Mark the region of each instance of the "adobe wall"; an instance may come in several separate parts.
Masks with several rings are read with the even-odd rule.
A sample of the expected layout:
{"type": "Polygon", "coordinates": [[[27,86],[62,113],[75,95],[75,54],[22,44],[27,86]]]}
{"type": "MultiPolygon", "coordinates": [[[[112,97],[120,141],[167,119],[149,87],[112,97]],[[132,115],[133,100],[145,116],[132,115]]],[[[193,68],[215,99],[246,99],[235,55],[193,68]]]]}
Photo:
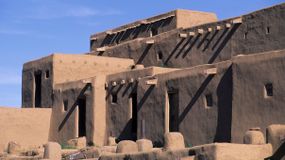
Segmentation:
{"type": "Polygon", "coordinates": [[[0,136],[0,152],[7,148],[8,143],[11,141],[15,141],[25,147],[34,147],[41,146],[46,143],[49,139],[49,134],[51,115],[51,109],[35,109],[21,108],[23,109],[12,108],[0,107],[0,129],[1,127],[0,136]]]}
{"type": "Polygon", "coordinates": [[[92,35],[91,36],[90,46],[91,50],[95,50],[100,47],[107,46],[111,46],[115,45],[132,40],[137,38],[150,37],[175,29],[180,28],[185,28],[206,23],[217,21],[217,17],[214,13],[195,11],[187,10],[183,10],[179,9],[179,10],[172,11],[164,14],[131,23],[108,31],[92,35]]]}
{"type": "Polygon", "coordinates": [[[132,94],[137,92],[137,86],[139,79],[145,77],[152,76],[158,73],[163,73],[172,71],[177,69],[160,68],[154,67],[155,68],[136,69],[131,71],[114,74],[107,76],[106,81],[108,85],[106,98],[107,108],[107,132],[108,136],[116,137],[120,140],[129,139],[136,139],[135,133],[138,128],[133,128],[133,123],[135,123],[132,117],[132,106],[131,102],[132,94]],[[117,102],[115,103],[112,102],[113,95],[117,95],[117,102]],[[115,87],[112,83],[116,82],[115,87]]]}
{"type": "Polygon", "coordinates": [[[23,65],[22,78],[22,107],[25,108],[35,107],[35,74],[40,74],[41,80],[41,94],[42,96],[41,107],[46,108],[48,108],[52,106],[52,98],[53,78],[53,63],[52,65],[53,56],[48,56],[35,61],[28,62],[23,65]],[[47,77],[47,72],[49,72],[49,77],[47,77]]]}
{"type": "Polygon", "coordinates": [[[285,4],[281,4],[276,6],[265,9],[249,14],[242,16],[242,24],[233,24],[233,22],[236,18],[229,19],[222,21],[201,25],[185,29],[184,30],[178,29],[163,33],[153,37],[134,40],[112,47],[107,47],[105,52],[96,52],[95,47],[90,54],[115,57],[130,58],[134,59],[135,63],[141,63],[148,66],[185,67],[187,67],[204,64],[209,64],[226,60],[228,60],[233,56],[240,54],[248,54],[267,51],[271,50],[282,49],[285,44],[284,36],[285,32],[282,28],[285,28],[284,11],[285,4]],[[179,37],[180,32],[188,35],[187,38],[179,37]],[[146,44],[146,40],[154,40],[154,44],[146,44]],[[203,33],[198,34],[198,29],[203,29],[203,33]],[[189,36],[189,32],[194,32],[195,36],[189,36]],[[163,55],[161,59],[157,58],[159,54],[163,55]],[[209,27],[213,30],[211,32],[207,31],[209,27]],[[218,26],[222,28],[219,31],[217,28],[218,26]],[[227,23],[231,25],[227,29],[227,23]]]}
{"type": "Polygon", "coordinates": [[[52,110],[51,133],[50,137],[51,141],[56,141],[62,144],[66,144],[67,140],[72,139],[78,137],[78,107],[76,102],[81,98],[86,98],[86,137],[88,142],[92,140],[94,123],[93,122],[93,108],[92,89],[90,88],[82,94],[80,94],[82,90],[86,84],[80,81],[75,82],[71,82],[63,84],[59,84],[55,86],[54,93],[54,102],[52,110]],[[65,111],[64,106],[65,105],[67,106],[65,111]]]}
{"type": "Polygon", "coordinates": [[[179,125],[179,130],[184,136],[185,140],[188,145],[196,145],[210,143],[217,141],[223,142],[230,141],[230,122],[231,118],[230,116],[232,84],[231,73],[231,62],[224,62],[213,65],[206,65],[163,74],[154,76],[158,78],[158,85],[146,85],[147,78],[146,78],[139,82],[138,89],[138,137],[151,139],[156,146],[161,146],[163,143],[163,139],[164,133],[169,131],[169,122],[167,112],[169,112],[169,108],[166,108],[168,101],[166,98],[167,91],[178,90],[179,104],[179,116],[177,121],[179,125]],[[213,107],[205,107],[205,95],[212,94],[213,107]],[[218,73],[213,76],[204,74],[205,69],[217,67],[218,73]]]}
{"type": "Polygon", "coordinates": [[[54,84],[56,84],[68,82],[75,81],[96,76],[96,75],[114,73],[129,70],[133,64],[133,60],[129,59],[116,58],[112,57],[96,57],[88,55],[83,55],[59,54],[55,54],[53,63],[54,69],[54,84]]]}
{"type": "Polygon", "coordinates": [[[284,105],[285,101],[284,97],[285,89],[285,85],[283,80],[285,72],[285,50],[280,51],[274,51],[247,56],[241,56],[234,58],[233,63],[233,79],[234,83],[233,88],[234,89],[233,96],[232,123],[232,142],[237,143],[242,143],[243,139],[243,135],[249,128],[256,127],[260,127],[263,133],[265,134],[266,127],[272,124],[285,124],[285,119],[284,115],[285,111],[284,105]],[[273,88],[273,96],[267,96],[265,86],[267,84],[272,84],[273,88]]]}
{"type": "Polygon", "coordinates": [[[37,60],[29,62],[24,64],[23,69],[22,82],[23,80],[22,91],[22,107],[35,107],[35,74],[40,71],[41,75],[41,107],[53,107],[53,97],[54,99],[53,90],[54,86],[57,84],[75,81],[87,78],[93,77],[96,75],[115,73],[127,70],[130,70],[133,65],[134,65],[133,60],[129,59],[116,58],[110,57],[102,57],[86,55],[59,54],[53,54],[53,55],[37,60]],[[47,77],[47,70],[50,77],[47,77]]]}

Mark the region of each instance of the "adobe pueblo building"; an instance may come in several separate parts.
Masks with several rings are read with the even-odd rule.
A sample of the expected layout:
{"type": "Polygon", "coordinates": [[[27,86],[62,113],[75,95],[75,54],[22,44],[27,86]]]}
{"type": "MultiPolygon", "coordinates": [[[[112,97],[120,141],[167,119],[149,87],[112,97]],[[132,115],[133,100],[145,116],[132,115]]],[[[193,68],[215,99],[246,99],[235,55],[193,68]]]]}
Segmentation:
{"type": "MultiPolygon", "coordinates": [[[[285,152],[284,146],[285,134],[285,3],[278,5],[241,16],[219,21],[214,13],[184,10],[178,10],[135,22],[104,32],[91,35],[90,42],[90,52],[76,55],[56,53],[24,64],[22,79],[22,109],[0,108],[0,151],[8,151],[19,143],[23,147],[40,146],[45,143],[50,142],[45,146],[44,157],[53,152],[52,141],[63,145],[87,146],[101,149],[100,159],[169,159],[186,158],[195,160],[262,159],[285,152]]],[[[83,154],[82,149],[77,155],[83,154]]]]}

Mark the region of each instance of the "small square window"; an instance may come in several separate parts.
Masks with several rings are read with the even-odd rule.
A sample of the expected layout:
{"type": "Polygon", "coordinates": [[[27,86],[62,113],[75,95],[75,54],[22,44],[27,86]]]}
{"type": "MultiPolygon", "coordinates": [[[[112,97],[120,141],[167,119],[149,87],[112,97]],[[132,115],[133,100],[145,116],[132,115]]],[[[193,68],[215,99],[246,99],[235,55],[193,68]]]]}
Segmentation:
{"type": "Polygon", "coordinates": [[[157,54],[157,58],[160,62],[163,58],[163,54],[160,50],[157,54]]]}
{"type": "Polygon", "coordinates": [[[266,27],[266,34],[269,34],[270,32],[270,27],[266,27]]]}
{"type": "Polygon", "coordinates": [[[205,106],[208,107],[213,107],[213,99],[212,94],[208,94],[206,95],[205,96],[205,106]]]}
{"type": "Polygon", "coordinates": [[[49,70],[46,70],[45,75],[46,78],[49,78],[50,76],[49,70]]]}
{"type": "Polygon", "coordinates": [[[249,32],[245,32],[244,35],[244,39],[247,39],[248,33],[249,32]]]}
{"type": "Polygon", "coordinates": [[[155,28],[151,28],[150,33],[150,37],[152,37],[158,34],[158,30],[155,28]]]}
{"type": "Polygon", "coordinates": [[[112,94],[112,103],[117,103],[118,98],[117,95],[118,94],[112,94]]]}
{"type": "Polygon", "coordinates": [[[264,93],[265,98],[272,97],[273,95],[273,87],[272,83],[268,83],[264,85],[265,95],[264,93]]]}
{"type": "Polygon", "coordinates": [[[67,111],[68,109],[68,100],[64,100],[63,105],[64,105],[63,108],[64,106],[64,111],[67,111]]]}

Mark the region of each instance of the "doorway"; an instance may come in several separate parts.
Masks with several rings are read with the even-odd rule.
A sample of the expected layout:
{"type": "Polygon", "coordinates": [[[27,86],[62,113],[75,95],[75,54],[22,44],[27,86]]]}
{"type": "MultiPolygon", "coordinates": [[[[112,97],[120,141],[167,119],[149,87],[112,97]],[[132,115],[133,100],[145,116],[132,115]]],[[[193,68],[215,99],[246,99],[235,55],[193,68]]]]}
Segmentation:
{"type": "Polygon", "coordinates": [[[43,74],[41,74],[42,72],[40,71],[38,71],[34,73],[35,83],[35,90],[34,94],[35,92],[34,99],[35,100],[34,107],[36,108],[40,108],[41,106],[41,95],[42,97],[41,92],[41,86],[42,82],[41,75],[43,74]]]}
{"type": "Polygon", "coordinates": [[[132,134],[134,139],[137,139],[137,93],[132,93],[131,96],[132,114],[132,134]]]}
{"type": "Polygon", "coordinates": [[[86,98],[80,98],[78,101],[78,136],[81,137],[86,136],[86,98]]]}
{"type": "Polygon", "coordinates": [[[174,132],[179,131],[179,94],[178,90],[170,90],[172,91],[168,91],[169,109],[169,130],[170,132],[174,132]]]}

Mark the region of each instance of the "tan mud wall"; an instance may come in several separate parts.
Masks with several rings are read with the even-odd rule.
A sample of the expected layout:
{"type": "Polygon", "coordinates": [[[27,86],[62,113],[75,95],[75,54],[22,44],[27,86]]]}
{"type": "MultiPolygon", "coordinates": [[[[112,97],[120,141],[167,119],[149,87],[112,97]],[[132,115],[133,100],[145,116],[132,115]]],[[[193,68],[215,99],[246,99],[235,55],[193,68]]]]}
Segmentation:
{"type": "Polygon", "coordinates": [[[120,72],[122,71],[129,70],[134,63],[133,60],[129,59],[114,58],[108,57],[98,57],[87,55],[74,55],[66,54],[64,55],[56,54],[54,59],[54,84],[56,84],[79,80],[96,76],[96,75],[120,72]]]}
{"type": "Polygon", "coordinates": [[[0,152],[7,148],[7,144],[11,141],[15,141],[26,147],[31,146],[36,146],[41,145],[47,142],[49,137],[50,120],[51,114],[51,109],[31,109],[25,108],[21,109],[15,108],[10,108],[0,107],[0,152]]]}

